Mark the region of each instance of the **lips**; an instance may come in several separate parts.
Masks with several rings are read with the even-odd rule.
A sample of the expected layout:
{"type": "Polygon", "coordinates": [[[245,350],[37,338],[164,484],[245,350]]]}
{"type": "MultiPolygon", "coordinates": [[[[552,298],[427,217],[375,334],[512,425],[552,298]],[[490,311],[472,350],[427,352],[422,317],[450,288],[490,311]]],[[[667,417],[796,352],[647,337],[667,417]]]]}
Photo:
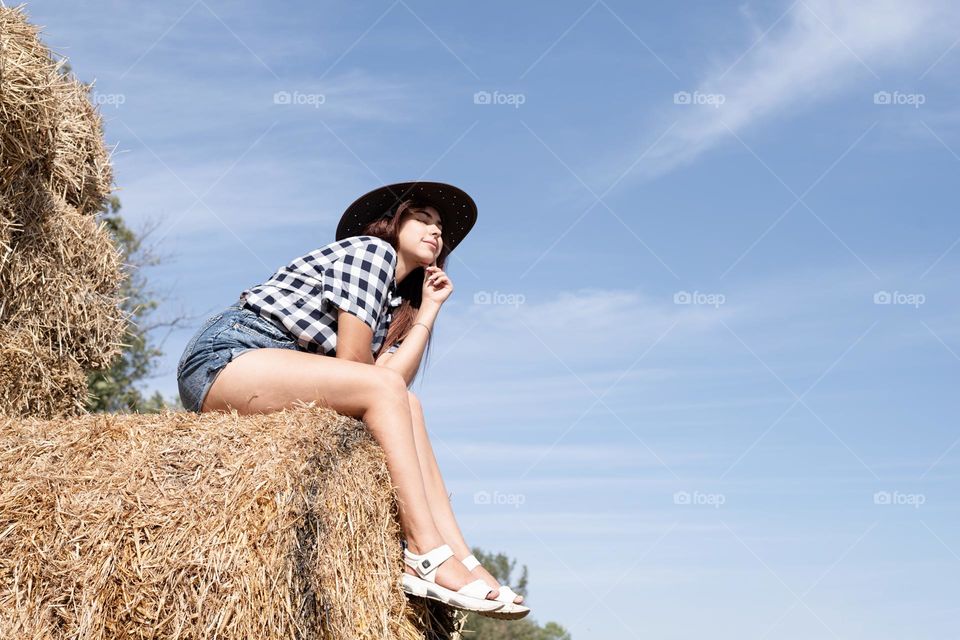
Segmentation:
{"type": "Polygon", "coordinates": [[[423,242],[433,247],[434,251],[438,249],[438,245],[436,242],[432,241],[424,240],[423,242]]]}

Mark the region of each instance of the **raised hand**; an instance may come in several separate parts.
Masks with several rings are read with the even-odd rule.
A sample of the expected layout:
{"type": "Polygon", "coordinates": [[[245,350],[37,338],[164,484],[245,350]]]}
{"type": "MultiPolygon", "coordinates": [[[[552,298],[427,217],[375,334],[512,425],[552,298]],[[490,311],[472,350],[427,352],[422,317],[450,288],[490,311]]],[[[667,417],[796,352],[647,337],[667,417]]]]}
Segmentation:
{"type": "Polygon", "coordinates": [[[432,265],[426,267],[422,293],[423,300],[427,300],[441,304],[450,296],[453,291],[453,286],[448,276],[438,266],[432,265]]]}

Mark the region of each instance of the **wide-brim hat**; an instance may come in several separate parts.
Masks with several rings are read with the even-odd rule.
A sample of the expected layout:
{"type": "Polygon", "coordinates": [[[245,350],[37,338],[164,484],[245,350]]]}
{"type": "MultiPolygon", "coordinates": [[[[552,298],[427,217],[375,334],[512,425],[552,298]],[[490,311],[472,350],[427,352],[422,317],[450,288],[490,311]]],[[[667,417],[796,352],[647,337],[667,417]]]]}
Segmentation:
{"type": "Polygon", "coordinates": [[[361,234],[364,227],[370,222],[382,217],[391,217],[395,215],[397,206],[404,200],[412,197],[425,201],[436,208],[441,218],[443,230],[442,235],[444,247],[451,251],[461,242],[475,224],[477,217],[477,207],[473,199],[464,191],[447,183],[418,181],[398,183],[382,186],[359,197],[345,210],[337,227],[336,240],[361,234]]]}

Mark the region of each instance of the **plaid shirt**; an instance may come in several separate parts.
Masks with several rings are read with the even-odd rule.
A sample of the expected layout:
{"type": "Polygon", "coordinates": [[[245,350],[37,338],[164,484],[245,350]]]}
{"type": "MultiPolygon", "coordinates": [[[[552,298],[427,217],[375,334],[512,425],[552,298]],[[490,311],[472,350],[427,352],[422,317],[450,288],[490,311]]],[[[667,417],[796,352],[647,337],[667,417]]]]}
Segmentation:
{"type": "MultiPolygon", "coordinates": [[[[296,339],[298,347],[305,351],[332,356],[336,354],[338,308],[347,311],[367,324],[373,332],[372,352],[376,353],[383,343],[392,317],[392,309],[402,303],[394,281],[397,258],[395,249],[385,240],[371,236],[353,236],[324,246],[294,260],[274,273],[266,282],[244,290],[239,300],[244,307],[271,321],[296,339]]],[[[396,342],[388,351],[394,353],[400,343],[396,342]]]]}

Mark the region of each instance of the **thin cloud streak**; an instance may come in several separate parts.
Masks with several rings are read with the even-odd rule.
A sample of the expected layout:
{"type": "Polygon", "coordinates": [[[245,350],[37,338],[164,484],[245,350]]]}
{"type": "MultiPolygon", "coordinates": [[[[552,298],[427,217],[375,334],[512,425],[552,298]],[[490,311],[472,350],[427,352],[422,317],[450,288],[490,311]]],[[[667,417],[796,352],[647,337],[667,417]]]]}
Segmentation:
{"type": "Polygon", "coordinates": [[[730,138],[730,131],[737,132],[809,107],[842,91],[862,87],[868,100],[874,91],[884,89],[882,77],[877,74],[890,67],[914,64],[922,69],[949,44],[958,20],[956,12],[944,0],[929,0],[906,3],[894,0],[833,3],[826,0],[809,0],[795,3],[775,28],[758,35],[742,58],[736,57],[719,66],[695,87],[684,89],[691,97],[691,104],[674,104],[664,119],[680,121],[638,165],[637,176],[650,179],[690,163],[730,138]],[[714,96],[719,105],[696,104],[696,96],[714,96]]]}

